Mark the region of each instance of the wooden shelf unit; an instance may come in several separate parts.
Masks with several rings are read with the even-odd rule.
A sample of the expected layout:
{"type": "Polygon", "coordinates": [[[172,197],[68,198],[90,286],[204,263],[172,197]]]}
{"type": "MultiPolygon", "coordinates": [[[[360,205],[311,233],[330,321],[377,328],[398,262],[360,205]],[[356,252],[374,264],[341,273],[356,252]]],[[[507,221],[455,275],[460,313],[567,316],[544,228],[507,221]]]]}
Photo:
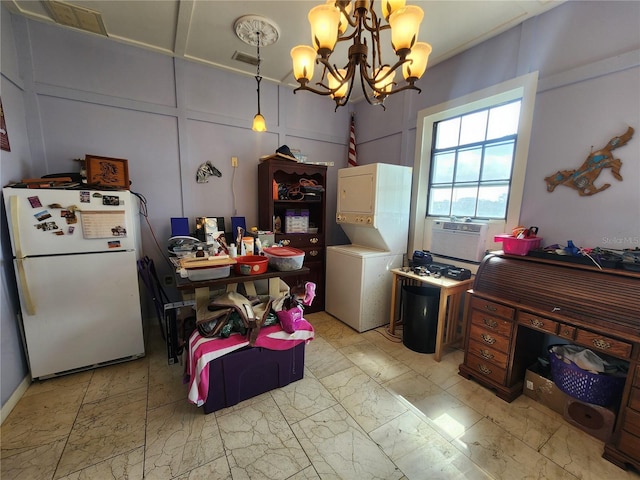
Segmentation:
{"type": "Polygon", "coordinates": [[[304,267],[308,267],[309,272],[299,277],[290,277],[288,282],[291,287],[309,281],[316,283],[316,296],[311,306],[306,307],[305,311],[311,313],[324,310],[325,296],[325,277],[326,189],[327,167],[323,165],[306,164],[277,158],[263,160],[258,167],[258,224],[260,230],[274,231],[276,241],[305,252],[304,267]],[[299,199],[275,199],[274,184],[292,185],[299,183],[301,179],[311,180],[325,189],[319,197],[299,199]],[[309,225],[318,229],[316,233],[287,233],[285,227],[287,210],[309,210],[309,225]],[[281,232],[275,232],[274,219],[280,217],[281,232]]]}

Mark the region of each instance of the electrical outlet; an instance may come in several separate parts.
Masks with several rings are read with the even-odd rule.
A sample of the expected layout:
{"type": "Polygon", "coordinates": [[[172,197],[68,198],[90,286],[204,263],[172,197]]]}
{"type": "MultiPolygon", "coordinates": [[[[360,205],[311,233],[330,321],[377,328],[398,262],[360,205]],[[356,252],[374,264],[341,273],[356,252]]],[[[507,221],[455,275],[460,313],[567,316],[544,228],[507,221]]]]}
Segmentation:
{"type": "Polygon", "coordinates": [[[534,388],[533,382],[529,380],[527,380],[526,383],[526,388],[530,390],[533,390],[534,388]]]}
{"type": "Polygon", "coordinates": [[[164,277],[164,282],[165,286],[173,286],[174,284],[174,278],[172,275],[168,275],[164,277]]]}
{"type": "Polygon", "coordinates": [[[231,166],[235,168],[238,166],[238,158],[236,156],[232,156],[234,157],[231,157],[231,166]]]}

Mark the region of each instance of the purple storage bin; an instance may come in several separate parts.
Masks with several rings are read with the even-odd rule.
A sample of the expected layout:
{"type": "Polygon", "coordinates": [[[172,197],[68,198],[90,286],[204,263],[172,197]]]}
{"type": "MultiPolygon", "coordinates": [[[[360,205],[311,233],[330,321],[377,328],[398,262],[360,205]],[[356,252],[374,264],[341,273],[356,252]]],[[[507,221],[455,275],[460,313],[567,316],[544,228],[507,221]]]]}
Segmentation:
{"type": "Polygon", "coordinates": [[[207,399],[203,407],[205,415],[233,405],[276,388],[282,387],[303,378],[305,345],[301,343],[291,349],[283,350],[270,350],[262,347],[246,348],[225,355],[212,361],[209,366],[209,389],[207,399]]]}
{"type": "Polygon", "coordinates": [[[567,363],[555,353],[554,349],[555,345],[549,346],[549,356],[552,378],[557,387],[565,393],[572,397],[584,402],[601,406],[608,406],[617,404],[620,400],[626,379],[625,377],[594,373],[583,370],[574,363],[567,363]]]}

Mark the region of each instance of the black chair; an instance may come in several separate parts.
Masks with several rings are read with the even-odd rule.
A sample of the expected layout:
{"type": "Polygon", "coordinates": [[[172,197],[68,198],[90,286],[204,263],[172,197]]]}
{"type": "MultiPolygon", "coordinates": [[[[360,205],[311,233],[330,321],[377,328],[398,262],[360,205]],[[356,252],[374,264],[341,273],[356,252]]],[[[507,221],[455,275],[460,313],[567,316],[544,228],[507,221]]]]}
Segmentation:
{"type": "Polygon", "coordinates": [[[165,304],[171,302],[158,277],[153,260],[147,256],[146,256],[137,261],[138,271],[143,282],[153,301],[157,317],[160,327],[162,337],[166,342],[165,329],[163,322],[165,314],[165,304]]]}

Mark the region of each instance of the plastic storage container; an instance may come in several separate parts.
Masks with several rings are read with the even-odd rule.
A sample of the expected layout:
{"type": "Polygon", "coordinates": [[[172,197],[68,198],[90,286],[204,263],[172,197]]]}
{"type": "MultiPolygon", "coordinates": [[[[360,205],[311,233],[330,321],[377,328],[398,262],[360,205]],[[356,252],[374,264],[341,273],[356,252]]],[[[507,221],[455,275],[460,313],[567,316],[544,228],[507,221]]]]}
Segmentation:
{"type": "Polygon", "coordinates": [[[236,257],[237,262],[234,266],[234,269],[237,274],[246,275],[254,275],[264,273],[267,271],[268,263],[269,263],[268,259],[262,256],[254,255],[246,255],[242,256],[236,257]]]}
{"type": "Polygon", "coordinates": [[[538,248],[540,246],[542,239],[541,237],[527,238],[520,239],[508,234],[494,235],[494,242],[503,242],[503,251],[507,254],[526,256],[530,250],[538,248]]]}
{"type": "Polygon", "coordinates": [[[263,251],[268,260],[270,266],[279,271],[292,271],[301,269],[304,261],[304,252],[300,250],[290,247],[268,247],[263,249],[263,251]]]}
{"type": "Polygon", "coordinates": [[[285,217],[285,233],[307,233],[309,226],[309,209],[301,209],[297,210],[293,209],[287,209],[285,217]]]}
{"type": "Polygon", "coordinates": [[[625,376],[617,376],[591,372],[582,369],[572,361],[563,359],[562,345],[551,345],[549,349],[549,356],[552,378],[558,388],[572,397],[584,402],[601,406],[607,406],[617,404],[620,400],[626,380],[625,376]]]}
{"type": "Polygon", "coordinates": [[[439,297],[440,291],[439,287],[423,286],[408,286],[406,285],[401,288],[403,297],[402,304],[403,344],[408,348],[419,353],[435,353],[436,339],[438,316],[439,297]]]}
{"type": "Polygon", "coordinates": [[[230,274],[230,265],[225,265],[221,266],[198,268],[190,268],[186,269],[189,280],[194,281],[198,281],[209,280],[228,277],[230,274]]]}

